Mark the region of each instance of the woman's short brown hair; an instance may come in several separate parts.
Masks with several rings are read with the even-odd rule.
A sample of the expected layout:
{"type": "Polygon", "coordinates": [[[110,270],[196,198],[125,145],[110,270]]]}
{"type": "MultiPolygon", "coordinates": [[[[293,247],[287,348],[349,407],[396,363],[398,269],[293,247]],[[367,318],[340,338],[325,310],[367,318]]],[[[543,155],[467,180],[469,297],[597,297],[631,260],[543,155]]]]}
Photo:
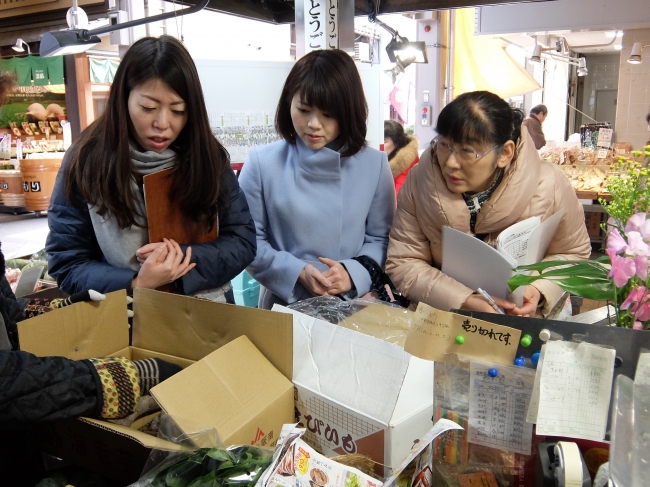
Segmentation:
{"type": "Polygon", "coordinates": [[[290,114],[291,101],[296,93],[300,93],[302,104],[315,107],[328,114],[338,122],[339,126],[341,142],[348,146],[340,155],[351,156],[357,153],[366,145],[367,121],[368,109],[358,69],[350,56],[342,50],[320,50],[310,52],[297,61],[286,79],[276,111],[275,126],[278,133],[290,144],[296,145],[296,134],[290,114]]]}

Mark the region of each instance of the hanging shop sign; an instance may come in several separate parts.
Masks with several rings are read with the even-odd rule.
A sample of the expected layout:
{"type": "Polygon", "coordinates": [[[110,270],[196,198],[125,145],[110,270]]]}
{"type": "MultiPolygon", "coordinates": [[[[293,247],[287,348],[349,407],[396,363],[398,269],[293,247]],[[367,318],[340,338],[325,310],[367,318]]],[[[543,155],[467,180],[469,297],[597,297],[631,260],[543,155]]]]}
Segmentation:
{"type": "Polygon", "coordinates": [[[91,83],[112,83],[118,66],[119,66],[119,61],[111,59],[96,58],[94,57],[88,56],[90,71],[90,79],[91,83]]]}
{"type": "Polygon", "coordinates": [[[315,50],[328,49],[337,49],[339,46],[339,35],[338,0],[303,0],[304,4],[305,54],[315,50]]]}

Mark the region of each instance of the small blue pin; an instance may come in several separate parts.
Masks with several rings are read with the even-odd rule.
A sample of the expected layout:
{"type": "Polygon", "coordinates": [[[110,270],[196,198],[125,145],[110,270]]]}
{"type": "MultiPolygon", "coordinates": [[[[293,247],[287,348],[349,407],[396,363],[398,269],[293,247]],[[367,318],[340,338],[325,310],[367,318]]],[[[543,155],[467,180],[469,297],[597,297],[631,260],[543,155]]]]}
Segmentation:
{"type": "Polygon", "coordinates": [[[537,366],[540,356],[540,352],[536,352],[531,355],[531,363],[535,366],[537,366]]]}
{"type": "Polygon", "coordinates": [[[525,358],[522,356],[518,356],[514,361],[514,365],[519,367],[523,367],[525,363],[525,358]]]}
{"type": "Polygon", "coordinates": [[[498,370],[495,368],[490,368],[488,371],[488,376],[494,378],[498,376],[498,370]]]}

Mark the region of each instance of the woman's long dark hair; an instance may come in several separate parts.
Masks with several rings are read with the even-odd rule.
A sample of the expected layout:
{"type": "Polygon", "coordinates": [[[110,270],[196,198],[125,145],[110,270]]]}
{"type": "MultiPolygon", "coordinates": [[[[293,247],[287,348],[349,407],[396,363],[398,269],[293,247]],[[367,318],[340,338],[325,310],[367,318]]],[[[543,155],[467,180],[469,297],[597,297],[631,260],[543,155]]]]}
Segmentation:
{"type": "Polygon", "coordinates": [[[180,42],[168,35],[157,38],[141,38],[129,48],[117,70],[104,113],[83,132],[75,145],[69,168],[66,197],[71,202],[72,187],[76,184],[87,203],[97,206],[99,215],[108,214],[115,218],[120,228],[141,225],[135,220],[139,215],[136,205],[137,198],[130,183],[135,175],[131,160],[129,140],[132,127],[128,109],[129,94],[136,87],[153,79],[160,79],[185,101],[188,117],[186,125],[170,147],[177,155],[170,195],[172,201],[177,201],[183,214],[206,232],[212,229],[218,214],[226,206],[228,189],[222,182],[230,168],[229,154],[211,132],[207,112],[197,71],[191,56],[180,42]]]}
{"type": "Polygon", "coordinates": [[[399,122],[392,120],[384,120],[384,137],[387,137],[391,139],[394,145],[394,149],[388,156],[389,161],[395,157],[399,151],[410,143],[410,140],[406,134],[403,127],[399,122]]]}

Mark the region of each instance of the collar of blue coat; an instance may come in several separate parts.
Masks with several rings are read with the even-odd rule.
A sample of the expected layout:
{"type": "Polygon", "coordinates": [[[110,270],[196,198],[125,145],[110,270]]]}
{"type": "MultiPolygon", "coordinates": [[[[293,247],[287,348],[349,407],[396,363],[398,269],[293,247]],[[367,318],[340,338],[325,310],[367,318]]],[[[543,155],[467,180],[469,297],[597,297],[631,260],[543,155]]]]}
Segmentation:
{"type": "Polygon", "coordinates": [[[310,148],[297,136],[295,148],[297,155],[297,164],[306,172],[322,177],[340,178],[341,164],[348,158],[342,158],[340,154],[345,149],[345,145],[337,149],[335,149],[340,143],[337,139],[321,149],[315,150],[310,148]]]}

